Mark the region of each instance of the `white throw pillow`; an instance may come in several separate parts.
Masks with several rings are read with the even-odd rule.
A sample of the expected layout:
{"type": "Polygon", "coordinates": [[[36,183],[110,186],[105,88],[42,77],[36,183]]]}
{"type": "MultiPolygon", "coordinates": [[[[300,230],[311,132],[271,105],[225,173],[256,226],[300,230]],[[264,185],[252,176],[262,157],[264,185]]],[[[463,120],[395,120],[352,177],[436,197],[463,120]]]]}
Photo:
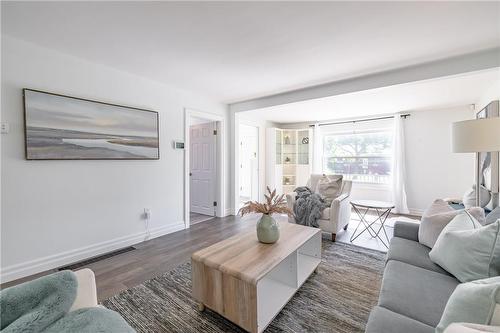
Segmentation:
{"type": "Polygon", "coordinates": [[[459,284],[448,300],[442,315],[441,319],[436,328],[437,333],[453,331],[449,328],[455,323],[472,323],[480,325],[498,325],[497,309],[500,304],[500,276],[490,278],[459,284]]]}
{"type": "MultiPolygon", "coordinates": [[[[466,208],[468,208],[476,206],[476,185],[473,185],[472,189],[468,190],[464,195],[462,200],[465,207],[466,208]]],[[[490,201],[491,197],[491,194],[489,190],[482,185],[480,185],[480,207],[486,207],[490,201]]]]}
{"type": "MultiPolygon", "coordinates": [[[[418,239],[420,243],[428,247],[432,248],[444,228],[450,221],[464,210],[456,210],[450,207],[448,203],[440,199],[436,199],[433,204],[423,213],[418,233],[418,239]]],[[[474,207],[467,210],[479,223],[484,224],[485,218],[483,209],[478,207],[474,207]]]]}
{"type": "Polygon", "coordinates": [[[500,331],[500,326],[496,326],[484,325],[468,323],[454,323],[450,325],[444,330],[444,333],[499,333],[500,331]]]}
{"type": "Polygon", "coordinates": [[[465,282],[497,276],[500,274],[500,220],[487,226],[483,226],[468,212],[464,211],[456,217],[443,229],[429,255],[430,259],[448,272],[453,275],[461,282],[465,282]]]}

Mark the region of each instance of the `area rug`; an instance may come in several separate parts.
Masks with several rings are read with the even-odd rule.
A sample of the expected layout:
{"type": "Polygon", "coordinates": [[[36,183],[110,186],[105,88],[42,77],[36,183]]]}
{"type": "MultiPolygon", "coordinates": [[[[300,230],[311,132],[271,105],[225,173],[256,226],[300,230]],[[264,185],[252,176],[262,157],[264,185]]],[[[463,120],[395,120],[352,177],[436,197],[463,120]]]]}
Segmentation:
{"type": "MultiPolygon", "coordinates": [[[[359,247],[324,240],[322,260],[317,273],[313,273],[268,327],[264,332],[363,332],[371,309],[377,303],[384,264],[385,253],[359,247]]],[[[186,263],[171,271],[125,291],[102,302],[104,306],[120,313],[131,326],[139,332],[174,332],[193,333],[206,332],[210,333],[233,332],[241,333],[246,332],[209,309],[202,312],[197,311],[197,303],[191,298],[191,264],[186,263]]]]}

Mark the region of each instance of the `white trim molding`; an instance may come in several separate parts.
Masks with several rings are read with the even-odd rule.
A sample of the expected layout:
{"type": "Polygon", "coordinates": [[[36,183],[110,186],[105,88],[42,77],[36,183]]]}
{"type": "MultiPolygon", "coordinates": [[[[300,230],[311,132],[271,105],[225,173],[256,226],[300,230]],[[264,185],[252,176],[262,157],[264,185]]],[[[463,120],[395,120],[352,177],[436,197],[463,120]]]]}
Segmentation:
{"type": "Polygon", "coordinates": [[[399,84],[426,80],[494,68],[500,66],[500,48],[493,48],[468,54],[448,58],[380,72],[372,73],[364,76],[354,77],[305,88],[238,102],[230,104],[230,111],[235,112],[247,111],[257,109],[278,105],[325,97],[338,95],[399,84]]]}
{"type": "MultiPolygon", "coordinates": [[[[121,237],[87,246],[48,256],[20,263],[2,268],[0,276],[0,284],[45,271],[74,263],[94,257],[123,248],[142,242],[148,234],[146,230],[138,233],[121,237]]],[[[148,240],[185,229],[185,225],[184,221],[179,221],[174,223],[150,229],[148,240]]]]}
{"type": "Polygon", "coordinates": [[[184,172],[184,219],[186,228],[190,227],[190,171],[190,140],[189,135],[190,123],[190,119],[194,117],[211,120],[217,122],[217,145],[216,149],[217,159],[217,201],[216,216],[221,217],[225,216],[226,181],[225,154],[225,143],[227,132],[227,128],[225,118],[223,115],[214,114],[189,108],[185,108],[184,129],[184,163],[185,167],[184,172]]]}

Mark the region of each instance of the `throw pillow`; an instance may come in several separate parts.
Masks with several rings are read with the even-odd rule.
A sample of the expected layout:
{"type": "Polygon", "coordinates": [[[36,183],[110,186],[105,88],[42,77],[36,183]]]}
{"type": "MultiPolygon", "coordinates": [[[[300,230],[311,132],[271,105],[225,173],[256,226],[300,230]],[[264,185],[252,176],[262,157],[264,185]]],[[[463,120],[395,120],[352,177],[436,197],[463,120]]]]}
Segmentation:
{"type": "Polygon", "coordinates": [[[444,330],[444,333],[486,333],[498,333],[500,329],[496,326],[484,325],[468,323],[454,323],[450,325],[444,330]]]}
{"type": "Polygon", "coordinates": [[[486,216],[484,225],[487,225],[495,222],[500,219],[500,207],[497,207],[493,210],[486,216]]]}
{"type": "Polygon", "coordinates": [[[325,202],[329,207],[334,199],[338,197],[342,190],[342,183],[343,177],[342,175],[336,176],[329,176],[323,175],[319,180],[316,187],[315,192],[319,194],[324,198],[325,202]]]}
{"type": "MultiPolygon", "coordinates": [[[[476,185],[473,185],[472,189],[468,190],[464,195],[462,201],[466,209],[467,208],[468,208],[476,206],[476,185]]],[[[480,207],[484,207],[483,208],[487,206],[491,198],[491,194],[489,190],[485,187],[482,185],[480,185],[480,207]]]]}
{"type": "Polygon", "coordinates": [[[471,323],[485,325],[498,325],[498,309],[500,306],[500,276],[459,284],[448,300],[440,321],[436,329],[437,333],[443,332],[447,327],[453,323],[471,323]]]}
{"type": "Polygon", "coordinates": [[[430,259],[454,276],[461,282],[468,282],[474,280],[492,277],[500,275],[500,220],[492,224],[483,227],[469,212],[465,211],[458,215],[443,229],[429,255],[430,259]]]}
{"type": "MultiPolygon", "coordinates": [[[[428,247],[432,248],[443,229],[452,219],[464,210],[456,210],[450,207],[447,202],[446,202],[438,198],[423,214],[418,233],[418,239],[420,243],[428,247]]],[[[482,224],[485,222],[484,210],[482,208],[474,207],[467,210],[472,216],[482,224]]]]}

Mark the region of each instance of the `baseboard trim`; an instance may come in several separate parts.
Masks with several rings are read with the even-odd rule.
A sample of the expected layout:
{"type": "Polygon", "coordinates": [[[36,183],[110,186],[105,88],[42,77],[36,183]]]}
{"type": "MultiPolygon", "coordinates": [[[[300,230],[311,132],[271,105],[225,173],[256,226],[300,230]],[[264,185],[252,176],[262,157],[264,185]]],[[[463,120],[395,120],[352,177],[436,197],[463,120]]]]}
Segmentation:
{"type": "Polygon", "coordinates": [[[225,208],[224,216],[237,215],[233,212],[235,211],[231,208],[227,208],[226,210],[225,208]]]}
{"type": "Polygon", "coordinates": [[[146,239],[152,239],[181,230],[185,229],[184,220],[176,223],[150,229],[149,236],[146,230],[132,235],[120,237],[114,239],[75,249],[54,255],[44,257],[9,266],[2,269],[0,275],[0,284],[45,271],[74,263],[113,251],[145,241],[146,239]]]}
{"type": "Polygon", "coordinates": [[[422,216],[424,211],[425,210],[414,208],[409,208],[410,215],[422,216]]]}

